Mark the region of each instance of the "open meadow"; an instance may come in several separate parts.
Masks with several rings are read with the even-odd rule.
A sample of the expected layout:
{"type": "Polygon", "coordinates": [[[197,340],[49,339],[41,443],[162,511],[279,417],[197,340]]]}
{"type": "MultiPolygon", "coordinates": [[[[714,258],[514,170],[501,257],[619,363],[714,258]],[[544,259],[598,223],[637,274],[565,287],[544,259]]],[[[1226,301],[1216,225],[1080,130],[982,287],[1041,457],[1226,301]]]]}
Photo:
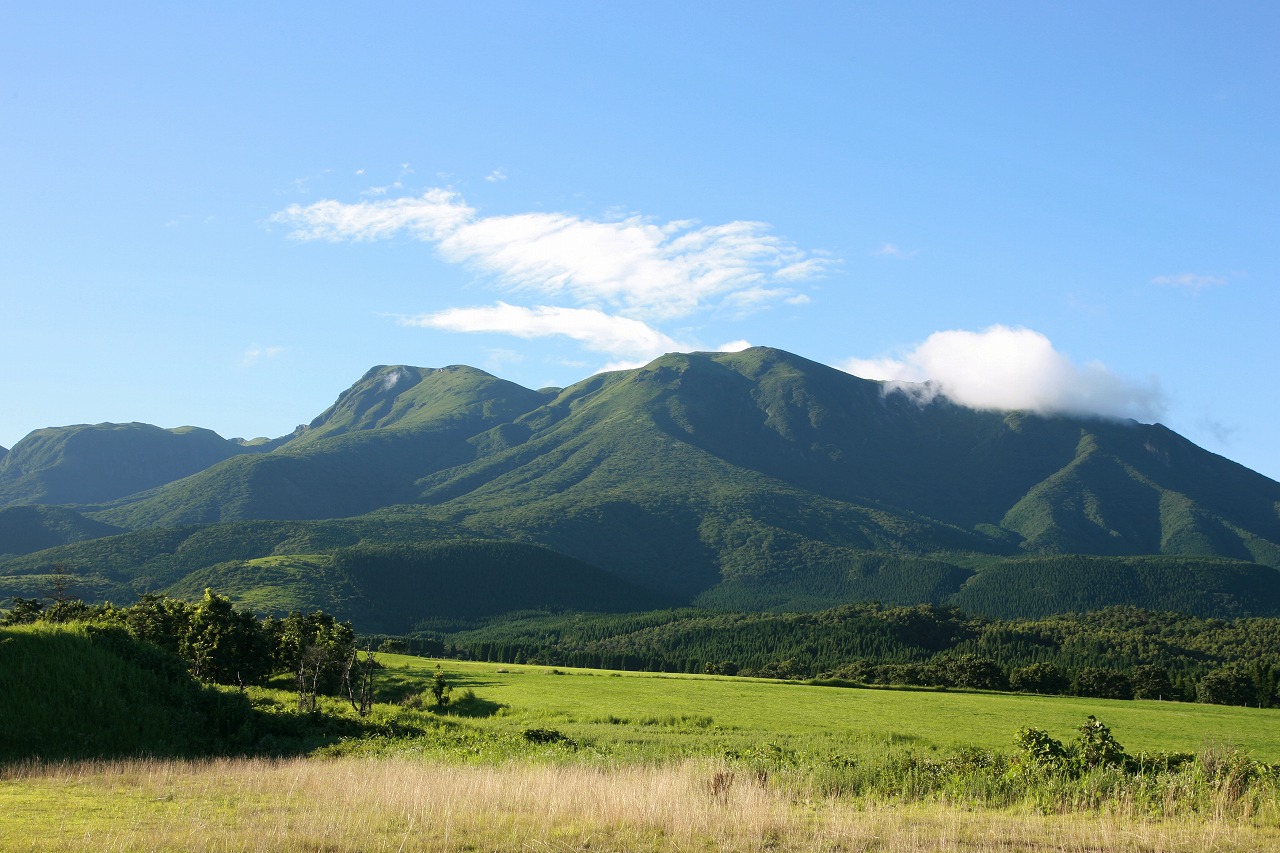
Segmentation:
{"type": "MultiPolygon", "coordinates": [[[[660,754],[713,754],[728,749],[774,744],[807,753],[853,754],[899,744],[930,752],[972,747],[1009,751],[1017,728],[1037,727],[1065,740],[1092,714],[1106,723],[1130,753],[1196,752],[1207,746],[1247,749],[1257,760],[1280,763],[1280,710],[1169,702],[1094,699],[982,692],[887,689],[851,689],[755,679],[444,661],[455,690],[473,690],[494,717],[490,725],[502,731],[550,725],[577,739],[609,747],[610,752],[644,751],[646,744],[662,743],[660,754]]],[[[428,681],[437,662],[408,656],[382,655],[391,683],[404,679],[406,686],[428,681]]]]}
{"type": "MultiPolygon", "coordinates": [[[[1280,797],[1274,764],[1280,759],[1279,711],[1172,703],[1107,701],[980,693],[851,689],[741,679],[488,664],[382,655],[378,698],[364,735],[328,738],[303,756],[109,760],[11,764],[0,770],[0,850],[522,850],[1141,851],[1272,850],[1280,848],[1280,797]],[[1064,770],[1035,764],[1015,742],[1017,729],[1033,726],[1066,743],[1089,714],[1109,725],[1128,763],[1064,770]],[[453,693],[444,709],[429,702],[438,662],[453,693]]],[[[274,688],[249,688],[255,708],[288,717],[296,700],[283,680],[274,688]]],[[[357,719],[350,706],[328,697],[323,710],[357,719]]]]}

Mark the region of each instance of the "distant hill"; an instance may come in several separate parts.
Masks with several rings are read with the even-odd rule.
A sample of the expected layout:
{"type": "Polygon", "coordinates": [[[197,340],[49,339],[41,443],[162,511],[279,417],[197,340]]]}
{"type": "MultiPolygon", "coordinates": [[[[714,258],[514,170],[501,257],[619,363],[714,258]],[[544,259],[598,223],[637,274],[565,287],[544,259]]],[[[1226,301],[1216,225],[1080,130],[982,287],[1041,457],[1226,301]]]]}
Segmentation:
{"type": "Polygon", "coordinates": [[[26,554],[81,540],[100,538],[124,532],[121,528],[90,519],[70,509],[54,506],[31,505],[8,507],[0,510],[0,546],[11,555],[26,554]]]}
{"type": "Polygon", "coordinates": [[[362,630],[397,634],[410,632],[423,620],[470,620],[521,610],[620,612],[669,606],[674,601],[633,586],[600,569],[539,546],[519,542],[464,539],[447,539],[434,542],[349,546],[330,554],[269,557],[219,564],[189,574],[166,591],[179,597],[198,598],[208,586],[217,588],[240,605],[265,614],[322,609],[355,622],[362,630]]]}
{"type": "Polygon", "coordinates": [[[270,453],[239,456],[153,491],[123,499],[98,514],[104,520],[129,528],[249,519],[314,519],[353,516],[386,506],[419,500],[417,479],[474,458],[473,438],[535,409],[547,399],[543,395],[469,367],[434,369],[398,367],[376,367],[340,396],[334,405],[270,453]]]}
{"type": "Polygon", "coordinates": [[[141,492],[200,471],[237,454],[266,452],[272,443],[251,444],[225,439],[210,430],[188,427],[165,429],[142,423],[104,424],[45,428],[29,434],[0,458],[0,506],[31,504],[94,504],[141,492]]]}
{"type": "MultiPolygon", "coordinates": [[[[853,600],[959,602],[1000,616],[1125,603],[1149,607],[1162,603],[1206,613],[1280,613],[1280,484],[1197,446],[1158,424],[971,410],[938,397],[926,403],[781,350],[755,348],[736,353],[667,354],[642,368],[601,374],[564,389],[531,391],[472,368],[375,367],[304,428],[265,447],[240,449],[187,476],[128,493],[129,483],[100,477],[93,501],[80,499],[83,516],[133,533],[13,558],[0,566],[0,593],[58,559],[124,589],[163,588],[224,562],[331,553],[348,546],[464,538],[536,543],[664,600],[746,609],[818,609],[853,600]]],[[[50,454],[42,483],[61,478],[63,494],[80,488],[69,464],[50,454]]]]}

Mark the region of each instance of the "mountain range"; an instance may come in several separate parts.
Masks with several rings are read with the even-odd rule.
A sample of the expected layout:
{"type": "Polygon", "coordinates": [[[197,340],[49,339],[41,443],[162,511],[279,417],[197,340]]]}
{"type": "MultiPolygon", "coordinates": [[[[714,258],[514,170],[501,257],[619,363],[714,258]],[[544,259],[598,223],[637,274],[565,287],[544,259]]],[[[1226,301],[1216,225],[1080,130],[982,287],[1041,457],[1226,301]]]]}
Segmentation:
{"type": "Polygon", "coordinates": [[[485,586],[527,590],[488,608],[585,607],[585,589],[595,610],[686,604],[742,609],[814,609],[855,600],[949,603],[998,616],[1038,615],[1124,603],[1210,615],[1280,615],[1280,483],[1203,449],[1159,424],[969,409],[938,395],[904,393],[779,350],[759,347],[735,353],[669,353],[641,368],[603,373],[566,388],[528,389],[471,367],[375,366],[311,422],[278,439],[225,439],[208,430],[127,423],[38,429],[0,458],[0,596],[42,594],[59,572],[88,597],[124,600],[148,590],[192,591],[197,580],[268,609],[320,606],[358,616],[369,629],[399,630],[458,608],[482,616],[485,586]],[[397,572],[418,577],[414,584],[386,583],[397,572]]]}

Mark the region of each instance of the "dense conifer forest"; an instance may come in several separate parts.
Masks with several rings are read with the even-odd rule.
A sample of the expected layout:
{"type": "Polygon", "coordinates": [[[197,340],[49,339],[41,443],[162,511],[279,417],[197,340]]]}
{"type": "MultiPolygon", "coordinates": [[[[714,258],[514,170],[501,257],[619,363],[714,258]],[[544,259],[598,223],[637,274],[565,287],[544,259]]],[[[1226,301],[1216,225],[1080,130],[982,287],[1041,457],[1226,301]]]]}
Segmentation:
{"type": "Polygon", "coordinates": [[[1065,614],[1034,620],[996,620],[970,616],[956,608],[925,605],[890,607],[872,602],[807,613],[719,613],[689,609],[630,614],[512,614],[469,630],[444,622],[406,638],[408,649],[489,661],[676,672],[702,672],[853,684],[973,688],[1128,699],[1137,698],[1275,706],[1280,668],[1280,620],[1272,618],[1208,619],[1118,606],[1086,614],[1065,614]]]}

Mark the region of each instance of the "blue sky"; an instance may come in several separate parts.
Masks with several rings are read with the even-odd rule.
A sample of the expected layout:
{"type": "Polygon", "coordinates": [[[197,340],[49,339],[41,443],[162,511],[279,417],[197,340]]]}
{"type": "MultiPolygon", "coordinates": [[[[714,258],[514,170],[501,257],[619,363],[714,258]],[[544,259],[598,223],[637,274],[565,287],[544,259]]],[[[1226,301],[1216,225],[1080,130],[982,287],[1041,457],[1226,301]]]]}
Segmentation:
{"type": "Polygon", "coordinates": [[[937,381],[949,395],[975,406],[1090,412],[1162,422],[1209,449],[1280,478],[1277,319],[1280,315],[1280,7],[1272,3],[765,3],[49,4],[0,8],[0,446],[43,426],[111,420],[206,426],[226,436],[280,435],[311,419],[373,364],[471,364],[530,387],[570,384],[604,368],[640,363],[666,350],[772,345],[873,378],[937,381]]]}

